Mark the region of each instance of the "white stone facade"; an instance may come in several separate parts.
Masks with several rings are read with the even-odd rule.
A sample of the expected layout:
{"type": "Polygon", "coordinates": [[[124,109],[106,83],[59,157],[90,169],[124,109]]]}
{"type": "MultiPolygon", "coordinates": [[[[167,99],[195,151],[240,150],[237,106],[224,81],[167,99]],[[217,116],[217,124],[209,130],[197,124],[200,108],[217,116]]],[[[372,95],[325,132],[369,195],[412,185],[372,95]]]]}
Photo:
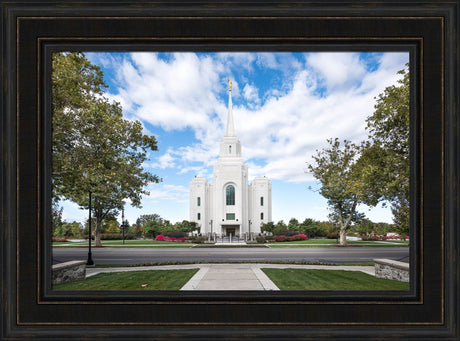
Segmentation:
{"type": "Polygon", "coordinates": [[[241,144],[235,134],[232,109],[231,88],[230,89],[229,96],[228,117],[226,133],[220,144],[219,157],[214,166],[213,173],[213,185],[204,177],[195,177],[190,184],[190,220],[197,223],[201,234],[215,233],[222,235],[242,236],[246,233],[260,233],[262,224],[272,221],[271,181],[265,177],[257,177],[248,185],[248,167],[241,155],[241,144]]]}

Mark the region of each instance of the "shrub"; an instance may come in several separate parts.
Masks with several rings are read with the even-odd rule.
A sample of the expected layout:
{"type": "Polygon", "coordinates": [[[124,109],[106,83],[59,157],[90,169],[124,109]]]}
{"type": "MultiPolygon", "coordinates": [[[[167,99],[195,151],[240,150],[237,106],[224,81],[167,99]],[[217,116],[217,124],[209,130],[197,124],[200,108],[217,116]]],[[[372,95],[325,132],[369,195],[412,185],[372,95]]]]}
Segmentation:
{"type": "Polygon", "coordinates": [[[164,235],[160,234],[161,235],[157,235],[156,238],[157,241],[165,241],[165,239],[164,235]]]}
{"type": "Polygon", "coordinates": [[[370,234],[372,235],[362,235],[361,238],[364,241],[379,241],[379,240],[383,241],[394,238],[392,237],[378,235],[374,235],[370,234]]]}
{"type": "Polygon", "coordinates": [[[326,237],[328,238],[326,239],[337,239],[338,237],[338,233],[328,233],[326,237]]]}
{"type": "Polygon", "coordinates": [[[306,234],[308,234],[309,238],[320,237],[326,237],[327,233],[328,232],[319,225],[311,225],[313,226],[308,226],[303,228],[303,232],[306,234]]]}
{"type": "Polygon", "coordinates": [[[171,237],[173,238],[166,236],[165,239],[166,241],[179,242],[185,242],[186,238],[185,237],[181,238],[177,238],[171,237]]]}
{"type": "Polygon", "coordinates": [[[298,241],[302,241],[307,239],[307,236],[304,234],[298,234],[294,236],[294,240],[298,241]]]}
{"type": "Polygon", "coordinates": [[[52,242],[68,242],[68,241],[65,237],[61,236],[57,237],[58,236],[53,236],[52,238],[52,242]]]}
{"type": "MultiPolygon", "coordinates": [[[[101,240],[122,240],[123,238],[123,234],[121,233],[103,233],[101,235],[100,234],[101,240]]],[[[134,234],[132,233],[125,233],[124,238],[126,240],[133,240],[134,238],[134,234]]]]}
{"type": "Polygon", "coordinates": [[[193,243],[195,243],[199,244],[203,243],[208,240],[208,238],[203,236],[192,236],[188,238],[190,239],[189,240],[193,243]]]}
{"type": "Polygon", "coordinates": [[[271,242],[275,241],[275,237],[273,236],[265,236],[266,243],[267,242],[271,242]]]}
{"type": "MultiPolygon", "coordinates": [[[[103,240],[122,240],[123,238],[123,234],[121,233],[101,233],[100,235],[100,239],[103,240]]],[[[124,238],[126,240],[131,240],[135,239],[135,237],[133,233],[125,233],[124,238]]],[[[88,238],[88,234],[84,235],[83,234],[82,238],[87,240],[88,238]]],[[[93,236],[92,234],[92,240],[96,239],[95,238],[94,234],[93,236]]]]}
{"type": "Polygon", "coordinates": [[[275,236],[275,242],[282,242],[289,241],[290,239],[289,237],[282,235],[278,236],[275,236]]]}
{"type": "Polygon", "coordinates": [[[295,234],[297,235],[289,236],[282,235],[278,236],[275,236],[274,240],[276,241],[274,242],[278,242],[295,241],[302,241],[307,239],[307,236],[304,234],[295,234]]]}
{"type": "Polygon", "coordinates": [[[276,233],[276,236],[294,236],[298,234],[299,233],[295,231],[291,231],[287,230],[288,231],[280,231],[276,233]]]}
{"type": "Polygon", "coordinates": [[[263,236],[257,236],[256,238],[256,242],[259,243],[266,243],[266,238],[263,236]]]}
{"type": "Polygon", "coordinates": [[[165,237],[176,238],[183,238],[187,237],[187,233],[180,231],[172,231],[170,232],[166,232],[163,234],[165,237]]]}

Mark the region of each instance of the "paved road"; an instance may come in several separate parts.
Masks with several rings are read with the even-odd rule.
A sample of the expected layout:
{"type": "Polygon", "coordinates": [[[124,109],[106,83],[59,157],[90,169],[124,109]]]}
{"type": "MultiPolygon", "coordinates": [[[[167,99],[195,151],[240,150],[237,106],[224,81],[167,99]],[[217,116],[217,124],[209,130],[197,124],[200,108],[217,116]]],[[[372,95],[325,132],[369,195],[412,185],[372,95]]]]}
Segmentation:
{"type": "MultiPolygon", "coordinates": [[[[256,261],[261,262],[274,261],[317,261],[331,263],[356,262],[368,262],[375,258],[384,258],[398,260],[405,260],[409,255],[409,247],[389,247],[369,248],[363,247],[335,248],[213,248],[105,248],[92,248],[92,257],[96,264],[118,264],[122,265],[133,264],[141,264],[153,262],[181,261],[222,262],[256,261]]],[[[54,248],[53,253],[53,262],[58,263],[73,260],[87,260],[87,248],[54,248]]]]}

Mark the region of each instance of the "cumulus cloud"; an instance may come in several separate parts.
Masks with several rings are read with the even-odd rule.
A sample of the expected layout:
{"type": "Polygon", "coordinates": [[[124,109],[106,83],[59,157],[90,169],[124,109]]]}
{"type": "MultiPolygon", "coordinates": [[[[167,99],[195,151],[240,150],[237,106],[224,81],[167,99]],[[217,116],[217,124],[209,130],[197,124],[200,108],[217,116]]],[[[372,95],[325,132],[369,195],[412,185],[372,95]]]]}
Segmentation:
{"type": "Polygon", "coordinates": [[[244,88],[243,89],[243,96],[246,101],[253,103],[260,103],[260,99],[259,97],[258,90],[254,85],[246,84],[244,88]]]}
{"type": "MultiPolygon", "coordinates": [[[[163,54],[149,53],[133,53],[122,58],[103,58],[104,65],[111,63],[118,81],[116,89],[111,88],[109,96],[121,103],[127,116],[170,132],[192,130],[195,140],[188,144],[167,151],[151,165],[163,169],[174,166],[179,174],[201,174],[209,177],[212,171],[211,167],[218,154],[219,143],[225,131],[228,93],[227,76],[233,80],[232,95],[236,134],[242,142],[243,156],[250,165],[250,177],[265,175],[270,178],[293,182],[313,181],[312,176],[305,172],[307,162],[311,162],[315,150],[325,147],[327,139],[333,137],[346,138],[358,142],[366,138],[365,120],[373,111],[376,96],[398,79],[397,71],[403,68],[408,59],[408,53],[375,54],[371,64],[357,53],[308,53],[296,58],[291,54],[257,53],[230,53],[208,54],[180,53],[163,54]],[[262,76],[255,71],[273,73],[265,74],[263,83],[258,78],[262,76]]],[[[152,193],[160,198],[157,191],[152,193]]]]}
{"type": "Polygon", "coordinates": [[[162,155],[158,158],[158,163],[154,163],[150,165],[149,166],[149,167],[154,168],[159,168],[163,169],[167,168],[171,168],[175,166],[174,157],[171,153],[171,150],[168,150],[167,153],[166,153],[162,155]]]}
{"type": "Polygon", "coordinates": [[[161,184],[155,184],[147,187],[148,192],[149,190],[149,195],[144,197],[145,200],[156,202],[167,200],[175,202],[187,202],[189,193],[189,188],[181,185],[161,184]]]}

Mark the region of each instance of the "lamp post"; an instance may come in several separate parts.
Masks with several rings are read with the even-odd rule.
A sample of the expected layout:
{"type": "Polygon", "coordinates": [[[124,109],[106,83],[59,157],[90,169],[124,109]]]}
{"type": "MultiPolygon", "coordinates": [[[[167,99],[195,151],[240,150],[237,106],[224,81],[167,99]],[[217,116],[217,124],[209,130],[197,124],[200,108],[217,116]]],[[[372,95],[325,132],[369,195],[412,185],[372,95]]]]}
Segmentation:
{"type": "Polygon", "coordinates": [[[249,234],[251,242],[252,240],[251,230],[250,232],[251,225],[252,223],[250,219],[249,220],[249,234]]]}
{"type": "Polygon", "coordinates": [[[124,246],[125,242],[125,229],[127,226],[126,221],[122,221],[122,223],[120,227],[121,227],[122,231],[122,243],[124,246]]]}
{"type": "Polygon", "coordinates": [[[88,257],[86,265],[94,265],[94,263],[92,259],[91,244],[92,240],[91,231],[91,211],[92,197],[92,193],[93,192],[89,191],[89,244],[88,253],[88,257]]]}
{"type": "Polygon", "coordinates": [[[211,230],[211,237],[214,242],[213,233],[213,221],[211,218],[210,222],[211,230]]]}
{"type": "Polygon", "coordinates": [[[121,226],[122,232],[122,243],[124,246],[125,242],[125,231],[126,223],[124,219],[124,207],[122,210],[122,222],[121,226]]]}

